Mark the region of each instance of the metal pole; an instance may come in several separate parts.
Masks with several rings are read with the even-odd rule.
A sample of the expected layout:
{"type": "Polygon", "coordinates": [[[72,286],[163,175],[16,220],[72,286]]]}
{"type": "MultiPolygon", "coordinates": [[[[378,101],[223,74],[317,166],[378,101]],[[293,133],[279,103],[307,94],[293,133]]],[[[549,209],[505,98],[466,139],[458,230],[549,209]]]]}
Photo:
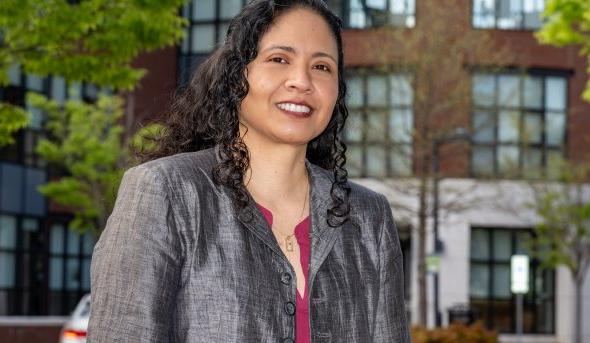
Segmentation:
{"type": "MultiPolygon", "coordinates": [[[[438,234],[439,218],[439,178],[438,176],[440,167],[439,163],[439,141],[435,139],[433,147],[433,174],[434,172],[433,181],[433,228],[434,250],[435,254],[439,253],[439,238],[438,234]]],[[[439,309],[439,272],[438,270],[433,274],[434,292],[434,305],[435,323],[436,327],[440,327],[442,325],[441,315],[439,309]]]]}
{"type": "Polygon", "coordinates": [[[517,341],[520,342],[522,341],[523,325],[523,294],[519,293],[517,294],[516,295],[517,299],[516,327],[517,341]]]}

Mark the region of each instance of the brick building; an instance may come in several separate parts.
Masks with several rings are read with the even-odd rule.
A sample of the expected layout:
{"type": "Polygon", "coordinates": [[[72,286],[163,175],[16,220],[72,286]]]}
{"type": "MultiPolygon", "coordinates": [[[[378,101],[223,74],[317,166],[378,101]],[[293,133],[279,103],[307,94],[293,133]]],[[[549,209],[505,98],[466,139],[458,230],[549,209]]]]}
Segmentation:
{"type": "MultiPolygon", "coordinates": [[[[525,245],[537,220],[525,204],[532,200],[527,183],[521,180],[530,170],[549,173],[554,162],[564,158],[580,162],[588,159],[586,147],[590,136],[590,105],[579,99],[587,78],[586,63],[574,47],[558,48],[538,44],[532,33],[542,24],[539,17],[544,5],[544,0],[328,0],[328,4],[344,21],[346,28],[344,36],[349,93],[348,102],[350,114],[345,136],[348,146],[349,171],[354,180],[388,196],[392,204],[405,204],[398,208],[393,205],[405,258],[407,312],[414,323],[418,306],[416,269],[416,197],[402,191],[422,166],[415,136],[407,133],[418,125],[416,78],[411,68],[401,68],[405,56],[382,57],[397,49],[384,40],[383,30],[401,30],[410,36],[430,25],[433,12],[464,32],[484,35],[507,52],[496,59],[477,57],[464,67],[464,77],[469,87],[467,102],[453,109],[459,123],[471,133],[471,143],[452,144],[440,160],[441,173],[446,177],[440,182],[440,203],[453,202],[451,194],[461,194],[464,202],[478,203],[459,212],[441,210],[438,238],[443,244],[438,272],[439,311],[442,324],[449,323],[448,310],[456,305],[467,305],[491,328],[501,332],[503,343],[515,340],[515,298],[510,292],[509,258],[513,253],[529,253],[525,245]]],[[[70,215],[52,207],[34,189],[48,178],[44,165],[33,153],[34,144],[41,131],[42,113],[36,113],[36,120],[18,135],[18,143],[0,153],[0,330],[14,330],[19,321],[35,315],[41,326],[55,327],[56,317],[67,315],[81,296],[89,290],[88,270],[93,240],[65,230],[70,215]]],[[[179,85],[185,84],[196,66],[221,42],[229,20],[246,0],[194,0],[183,8],[182,13],[190,22],[185,39],[180,46],[141,56],[135,64],[150,71],[130,98],[131,121],[136,125],[156,114],[165,112],[168,101],[179,85]]],[[[525,297],[524,328],[527,341],[571,342],[573,315],[573,288],[567,269],[543,270],[533,258],[531,264],[531,292],[525,297]]],[[[0,92],[0,97],[23,105],[25,90],[41,91],[57,99],[80,96],[92,101],[98,91],[90,85],[78,85],[78,91],[70,95],[64,82],[58,78],[39,79],[12,69],[10,86],[0,92]]],[[[434,325],[434,277],[428,274],[429,324],[434,325]]],[[[433,231],[427,230],[427,254],[434,251],[433,231]]],[[[583,304],[585,318],[590,318],[590,301],[583,304]]],[[[587,279],[583,292],[590,300],[590,283],[587,279]]],[[[585,329],[585,339],[590,339],[590,329],[585,329]]]]}

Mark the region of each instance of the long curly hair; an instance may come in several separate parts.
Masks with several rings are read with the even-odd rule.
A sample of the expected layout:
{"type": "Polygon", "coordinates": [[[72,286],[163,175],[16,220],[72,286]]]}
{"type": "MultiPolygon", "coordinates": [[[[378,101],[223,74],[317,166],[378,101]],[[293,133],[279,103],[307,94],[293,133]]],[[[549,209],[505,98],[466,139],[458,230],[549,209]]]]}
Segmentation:
{"type": "Polygon", "coordinates": [[[344,166],[346,161],[345,155],[346,147],[341,138],[341,134],[348,112],[345,104],[346,86],[344,79],[343,48],[341,34],[341,20],[331,12],[322,0],[260,0],[251,2],[243,8],[239,14],[231,20],[225,42],[198,67],[187,87],[182,90],[173,101],[169,115],[163,121],[164,130],[156,137],[156,148],[142,154],[141,160],[146,161],[183,152],[199,151],[219,144],[221,160],[213,169],[214,181],[225,186],[232,190],[234,203],[240,210],[248,204],[249,196],[243,181],[245,173],[249,166],[249,152],[239,133],[239,123],[238,112],[241,102],[248,93],[249,87],[244,71],[249,63],[257,57],[259,41],[279,16],[292,9],[303,8],[312,10],[325,19],[336,39],[338,50],[338,97],[330,120],[325,130],[318,136],[308,143],[306,157],[311,163],[334,172],[334,178],[330,192],[335,205],[328,210],[328,224],[333,227],[338,226],[348,220],[350,209],[349,200],[350,188],[347,183],[347,172],[344,166]]]}

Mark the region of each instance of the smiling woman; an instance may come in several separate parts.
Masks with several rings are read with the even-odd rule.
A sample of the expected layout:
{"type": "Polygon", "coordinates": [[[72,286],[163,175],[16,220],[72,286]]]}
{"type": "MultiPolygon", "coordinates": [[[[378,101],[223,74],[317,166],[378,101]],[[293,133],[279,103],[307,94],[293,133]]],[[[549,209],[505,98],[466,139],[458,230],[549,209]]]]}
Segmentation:
{"type": "Polygon", "coordinates": [[[89,342],[135,341],[150,342],[410,342],[404,311],[402,256],[389,204],[385,197],[346,180],[344,149],[340,136],[347,114],[344,98],[343,59],[340,22],[320,0],[268,0],[250,2],[231,22],[225,43],[198,69],[188,88],[177,100],[165,122],[163,135],[156,139],[157,149],[143,157],[147,162],[127,171],[120,187],[116,206],[94,251],[92,270],[92,299],[89,342]]]}

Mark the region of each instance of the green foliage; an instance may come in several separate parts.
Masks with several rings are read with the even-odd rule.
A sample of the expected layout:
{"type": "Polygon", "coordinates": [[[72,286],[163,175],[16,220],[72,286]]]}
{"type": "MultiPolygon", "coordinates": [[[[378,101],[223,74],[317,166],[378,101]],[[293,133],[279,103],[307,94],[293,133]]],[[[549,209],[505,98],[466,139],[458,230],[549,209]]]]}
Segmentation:
{"type": "Polygon", "coordinates": [[[123,114],[122,99],[112,96],[101,96],[94,105],[75,100],[67,101],[62,109],[56,102],[34,93],[28,93],[28,102],[46,112],[49,120],[47,126],[50,139],[43,139],[38,143],[37,152],[41,157],[55,167],[66,171],[66,176],[40,187],[41,193],[74,210],[76,218],[70,226],[81,231],[90,228],[96,231],[100,230],[114,203],[115,195],[129,151],[122,146],[123,127],[117,124],[123,114]]]}
{"type": "MultiPolygon", "coordinates": [[[[545,6],[545,10],[543,15],[546,21],[544,26],[536,35],[540,42],[560,46],[575,44],[581,46],[580,52],[588,58],[590,63],[590,1],[586,0],[548,0],[545,6]]],[[[590,102],[590,80],[584,93],[584,98],[590,102]]]]}
{"type": "Polygon", "coordinates": [[[436,328],[432,330],[429,330],[423,327],[412,327],[412,341],[415,343],[499,343],[497,333],[486,330],[480,322],[469,326],[454,323],[447,327],[443,328],[436,328]]]}
{"type": "MultiPolygon", "coordinates": [[[[128,90],[132,89],[144,74],[145,70],[133,67],[132,62],[141,52],[150,51],[177,43],[182,37],[185,20],[178,15],[178,9],[186,0],[85,0],[71,4],[66,0],[0,0],[0,88],[8,83],[7,70],[12,65],[20,65],[25,72],[42,76],[59,75],[70,81],[88,82],[100,86],[110,86],[117,89],[128,90]]],[[[0,123],[0,145],[12,142],[10,134],[24,126],[22,110],[13,106],[2,105],[0,123]]]]}

